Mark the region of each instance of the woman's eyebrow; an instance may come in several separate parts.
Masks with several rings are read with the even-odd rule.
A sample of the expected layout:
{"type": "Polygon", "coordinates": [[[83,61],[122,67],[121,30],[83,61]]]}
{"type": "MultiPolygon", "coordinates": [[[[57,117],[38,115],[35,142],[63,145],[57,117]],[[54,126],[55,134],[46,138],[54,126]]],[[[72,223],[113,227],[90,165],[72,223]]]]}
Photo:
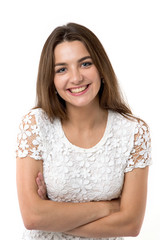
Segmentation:
{"type": "Polygon", "coordinates": [[[91,56],[86,56],[78,60],[78,62],[81,62],[89,58],[90,60],[91,58],[91,56]]]}
{"type": "MultiPolygon", "coordinates": [[[[87,59],[91,59],[91,56],[86,56],[84,57],[79,59],[78,61],[79,63],[87,59]]],[[[57,67],[55,66],[60,66],[69,65],[67,63],[63,62],[61,63],[57,63],[53,66],[57,67]]]]}

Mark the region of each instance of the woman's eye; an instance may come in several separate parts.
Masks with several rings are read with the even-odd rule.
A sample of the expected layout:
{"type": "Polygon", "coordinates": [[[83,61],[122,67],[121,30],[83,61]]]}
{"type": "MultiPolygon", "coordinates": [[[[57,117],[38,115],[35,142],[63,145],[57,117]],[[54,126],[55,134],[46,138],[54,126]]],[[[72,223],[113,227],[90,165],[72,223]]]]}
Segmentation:
{"type": "Polygon", "coordinates": [[[82,63],[83,68],[84,67],[87,67],[93,64],[91,63],[93,62],[86,62],[82,63]]]}
{"type": "Polygon", "coordinates": [[[56,69],[56,73],[62,73],[66,71],[66,68],[61,68],[57,70],[56,69]]]}

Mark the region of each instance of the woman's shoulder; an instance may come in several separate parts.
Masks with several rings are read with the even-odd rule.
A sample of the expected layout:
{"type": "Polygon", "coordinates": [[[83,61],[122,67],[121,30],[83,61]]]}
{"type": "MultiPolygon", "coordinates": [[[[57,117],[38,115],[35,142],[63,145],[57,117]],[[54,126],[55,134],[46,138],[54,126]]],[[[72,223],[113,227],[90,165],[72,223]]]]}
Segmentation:
{"type": "Polygon", "coordinates": [[[36,117],[39,116],[41,117],[46,115],[47,118],[47,115],[43,109],[41,108],[33,108],[29,110],[28,111],[24,117],[29,115],[30,116],[36,117]]]}
{"type": "Polygon", "coordinates": [[[149,132],[150,132],[150,130],[148,124],[142,119],[138,117],[133,115],[134,116],[124,115],[114,111],[110,111],[111,118],[112,122],[112,127],[113,131],[115,128],[116,134],[117,132],[121,133],[122,136],[127,135],[136,135],[138,134],[143,135],[149,132]]]}
{"type": "Polygon", "coordinates": [[[122,114],[118,112],[111,110],[109,110],[111,115],[112,115],[112,117],[115,121],[116,122],[120,122],[125,124],[128,123],[130,125],[136,126],[138,125],[142,125],[140,126],[144,125],[146,127],[148,126],[146,122],[144,120],[137,116],[133,115],[122,114]]]}
{"type": "Polygon", "coordinates": [[[23,114],[22,121],[26,123],[30,123],[33,122],[37,124],[42,121],[50,121],[47,115],[43,109],[41,108],[35,108],[28,110],[26,114],[24,116],[23,114]]]}
{"type": "Polygon", "coordinates": [[[121,128],[124,124],[124,126],[135,126],[138,120],[136,117],[127,115],[126,114],[122,114],[116,111],[110,110],[109,111],[110,115],[114,124],[119,125],[121,128]]]}
{"type": "Polygon", "coordinates": [[[21,128],[28,129],[32,130],[33,129],[37,129],[41,134],[39,135],[44,135],[45,133],[50,131],[50,129],[52,129],[55,124],[55,121],[51,121],[45,111],[41,108],[34,108],[36,109],[31,109],[27,111],[27,113],[23,115],[21,119],[20,126],[21,128]]]}
{"type": "Polygon", "coordinates": [[[46,112],[41,108],[34,108],[36,109],[31,109],[25,116],[23,121],[30,123],[30,125],[33,125],[37,127],[41,133],[41,135],[45,135],[46,136],[50,132],[58,131],[60,127],[60,119],[56,118],[54,119],[50,119],[46,112]]]}

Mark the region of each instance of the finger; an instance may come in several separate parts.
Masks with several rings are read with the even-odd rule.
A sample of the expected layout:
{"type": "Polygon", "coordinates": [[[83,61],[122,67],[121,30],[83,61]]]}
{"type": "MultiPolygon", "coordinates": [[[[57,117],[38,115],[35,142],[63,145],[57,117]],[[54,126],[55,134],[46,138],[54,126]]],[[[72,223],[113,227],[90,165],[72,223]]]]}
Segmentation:
{"type": "Polygon", "coordinates": [[[36,182],[39,188],[40,187],[42,186],[42,183],[39,177],[36,178],[36,182]]]}
{"type": "Polygon", "coordinates": [[[46,194],[46,187],[43,185],[38,185],[38,189],[44,194],[46,194]]]}
{"type": "Polygon", "coordinates": [[[46,195],[46,186],[44,182],[42,183],[40,179],[37,177],[36,182],[37,182],[38,188],[42,193],[42,194],[46,195]]]}
{"type": "Polygon", "coordinates": [[[46,195],[46,188],[45,187],[41,187],[40,189],[43,195],[46,195]]]}
{"type": "Polygon", "coordinates": [[[38,189],[38,195],[39,195],[41,199],[45,199],[45,197],[41,190],[42,189],[38,189]]]}
{"type": "Polygon", "coordinates": [[[38,174],[38,177],[41,182],[41,184],[45,186],[44,178],[42,173],[40,171],[38,174]]]}
{"type": "Polygon", "coordinates": [[[46,198],[47,189],[46,191],[46,185],[44,181],[43,175],[40,171],[38,174],[38,178],[37,176],[36,180],[38,187],[38,189],[40,194],[43,194],[43,198],[47,199],[46,198]]]}
{"type": "Polygon", "coordinates": [[[43,175],[40,171],[38,174],[38,178],[39,177],[41,181],[44,181],[43,175]]]}
{"type": "Polygon", "coordinates": [[[47,195],[47,191],[46,193],[45,189],[41,188],[39,188],[37,192],[38,192],[38,196],[39,195],[41,199],[47,200],[48,199],[47,195]]]}

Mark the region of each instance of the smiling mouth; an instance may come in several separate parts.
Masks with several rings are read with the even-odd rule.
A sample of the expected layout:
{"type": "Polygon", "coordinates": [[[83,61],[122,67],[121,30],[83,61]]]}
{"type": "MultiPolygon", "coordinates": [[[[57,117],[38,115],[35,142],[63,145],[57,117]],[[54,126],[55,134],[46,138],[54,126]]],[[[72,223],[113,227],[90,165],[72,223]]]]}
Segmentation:
{"type": "Polygon", "coordinates": [[[80,93],[84,91],[88,88],[89,84],[88,85],[80,87],[68,89],[71,93],[80,93]]]}

